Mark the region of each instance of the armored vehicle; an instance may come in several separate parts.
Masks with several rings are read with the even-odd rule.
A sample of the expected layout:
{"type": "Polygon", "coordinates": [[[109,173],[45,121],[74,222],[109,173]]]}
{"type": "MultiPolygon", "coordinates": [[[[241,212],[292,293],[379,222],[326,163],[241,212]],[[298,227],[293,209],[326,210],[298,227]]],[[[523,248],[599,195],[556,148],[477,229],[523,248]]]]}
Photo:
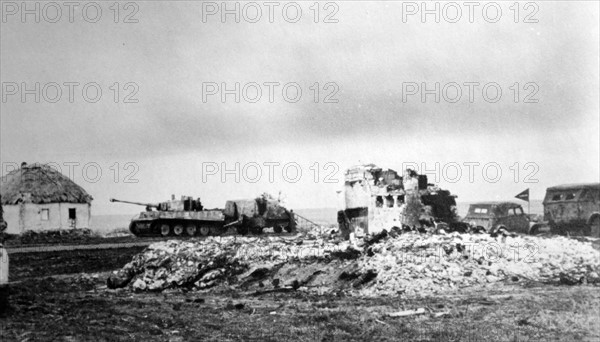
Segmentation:
{"type": "Polygon", "coordinates": [[[277,233],[295,231],[295,222],[294,213],[281,206],[278,201],[264,195],[254,199],[226,201],[225,209],[205,209],[199,200],[184,195],[180,200],[175,200],[174,195],[170,201],[158,203],[148,203],[125,201],[114,199],[109,201],[141,205],[147,209],[132,219],[129,229],[134,236],[196,236],[219,235],[224,233],[231,227],[235,227],[239,234],[246,234],[250,231],[254,234],[261,234],[264,229],[271,228],[277,233]]]}
{"type": "MultiPolygon", "coordinates": [[[[4,312],[8,307],[8,298],[9,286],[8,282],[9,264],[9,260],[7,251],[3,247],[4,232],[7,227],[7,225],[3,218],[3,210],[0,204],[0,313],[4,312]]],[[[1,204],[1,197],[0,202],[1,204]]]]}
{"type": "Polygon", "coordinates": [[[529,234],[531,225],[528,215],[525,214],[521,205],[513,202],[479,202],[470,205],[468,212],[463,221],[468,223],[479,230],[484,230],[488,232],[493,232],[502,229],[508,231],[529,234]]]}
{"type": "Polygon", "coordinates": [[[589,184],[566,184],[547,188],[545,197],[543,202],[544,208],[544,219],[551,228],[553,232],[558,233],[577,232],[596,237],[600,237],[600,183],[593,183],[589,184]]]}
{"type": "Polygon", "coordinates": [[[285,230],[287,232],[293,232],[296,228],[295,214],[282,206],[275,200],[263,196],[255,199],[235,200],[230,200],[226,202],[225,209],[223,210],[224,222],[224,227],[235,226],[238,233],[243,235],[249,232],[256,234],[261,234],[265,228],[272,228],[275,233],[281,233],[285,230]]]}

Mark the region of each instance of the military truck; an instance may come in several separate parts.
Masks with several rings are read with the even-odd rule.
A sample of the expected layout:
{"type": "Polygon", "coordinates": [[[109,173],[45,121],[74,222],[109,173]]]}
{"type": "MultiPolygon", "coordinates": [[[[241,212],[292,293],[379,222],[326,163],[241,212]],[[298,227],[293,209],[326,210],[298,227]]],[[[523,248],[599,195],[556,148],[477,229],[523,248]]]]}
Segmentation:
{"type": "Polygon", "coordinates": [[[369,234],[376,234],[384,230],[389,230],[394,227],[415,229],[424,228],[443,229],[447,231],[465,231],[469,228],[468,224],[459,221],[456,212],[456,196],[447,191],[427,182],[427,175],[418,175],[414,170],[406,169],[402,176],[392,169],[384,169],[373,164],[352,166],[345,173],[345,180],[342,205],[338,213],[338,222],[341,234],[347,239],[352,232],[357,236],[369,234]]]}
{"type": "MultiPolygon", "coordinates": [[[[7,225],[3,218],[3,210],[1,204],[0,204],[0,313],[3,313],[8,307],[8,298],[9,286],[8,282],[9,266],[9,260],[7,251],[3,248],[4,232],[7,227],[7,225]]],[[[1,203],[1,196],[0,198],[0,203],[1,203]]]]}
{"type": "Polygon", "coordinates": [[[544,222],[550,226],[552,232],[561,234],[572,233],[577,233],[589,236],[600,237],[600,183],[589,183],[585,184],[567,184],[555,186],[547,188],[545,197],[543,201],[544,211],[544,222]]]}
{"type": "Polygon", "coordinates": [[[230,228],[235,228],[238,233],[244,235],[250,232],[254,234],[261,234],[264,229],[273,229],[274,233],[294,232],[296,227],[294,213],[281,206],[279,202],[266,194],[264,194],[254,199],[236,200],[227,201],[224,209],[205,209],[200,200],[187,196],[182,196],[180,200],[176,200],[174,195],[170,201],[155,203],[149,203],[126,201],[114,199],[110,199],[111,202],[119,202],[145,206],[146,210],[133,218],[128,229],[136,236],[195,236],[220,235],[224,233],[230,228]]]}

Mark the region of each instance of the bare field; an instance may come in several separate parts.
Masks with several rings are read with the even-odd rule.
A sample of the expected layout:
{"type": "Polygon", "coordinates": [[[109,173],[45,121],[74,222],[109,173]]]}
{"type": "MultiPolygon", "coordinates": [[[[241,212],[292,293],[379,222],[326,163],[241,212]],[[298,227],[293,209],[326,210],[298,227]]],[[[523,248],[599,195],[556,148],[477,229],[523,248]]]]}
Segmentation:
{"type": "Polygon", "coordinates": [[[44,253],[15,256],[11,261],[11,310],[0,321],[2,341],[257,341],[551,341],[598,340],[600,336],[598,321],[600,314],[600,293],[597,286],[588,285],[570,286],[534,283],[507,284],[500,283],[494,288],[467,288],[436,297],[392,297],[366,298],[309,294],[301,291],[263,294],[236,291],[225,288],[203,292],[171,290],[160,293],[133,293],[126,289],[110,290],[104,285],[108,270],[120,267],[140,250],[134,249],[44,253]],[[405,317],[389,317],[387,313],[424,308],[426,313],[405,317]]]}

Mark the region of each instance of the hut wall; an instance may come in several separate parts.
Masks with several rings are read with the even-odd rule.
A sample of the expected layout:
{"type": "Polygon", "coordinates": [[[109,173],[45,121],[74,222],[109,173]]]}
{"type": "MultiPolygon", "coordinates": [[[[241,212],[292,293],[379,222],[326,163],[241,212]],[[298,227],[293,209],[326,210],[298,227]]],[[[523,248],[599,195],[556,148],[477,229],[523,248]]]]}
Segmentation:
{"type": "Polygon", "coordinates": [[[43,230],[57,229],[61,228],[61,221],[60,203],[36,204],[27,203],[23,205],[25,206],[24,214],[21,218],[22,222],[22,232],[26,230],[32,230],[36,231],[43,230]],[[48,220],[42,220],[43,210],[48,210],[48,220]]]}
{"type": "Polygon", "coordinates": [[[72,228],[69,218],[69,209],[72,208],[76,210],[76,215],[75,228],[89,228],[91,214],[90,205],[86,203],[59,203],[37,204],[28,203],[17,205],[3,205],[5,211],[4,218],[8,225],[6,232],[10,234],[20,234],[27,230],[33,230],[38,231],[42,230],[65,229],[72,228]],[[45,219],[44,210],[48,210],[47,220],[45,219]]]}
{"type": "Polygon", "coordinates": [[[8,234],[19,234],[22,232],[20,226],[20,205],[3,205],[4,212],[3,217],[7,224],[7,228],[5,232],[8,234]]]}
{"type": "Polygon", "coordinates": [[[60,203],[60,207],[61,227],[59,227],[63,229],[74,228],[90,228],[89,224],[91,217],[91,204],[82,203],[60,203]],[[76,221],[74,227],[71,226],[69,220],[69,208],[73,208],[76,209],[76,221]]]}

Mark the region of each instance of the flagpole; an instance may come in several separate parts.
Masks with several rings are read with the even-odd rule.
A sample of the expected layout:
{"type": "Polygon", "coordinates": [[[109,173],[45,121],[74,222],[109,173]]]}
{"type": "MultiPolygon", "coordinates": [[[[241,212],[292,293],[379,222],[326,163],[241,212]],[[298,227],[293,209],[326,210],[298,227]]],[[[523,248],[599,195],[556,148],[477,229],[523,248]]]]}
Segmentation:
{"type": "Polygon", "coordinates": [[[527,188],[527,189],[516,195],[515,197],[521,200],[526,200],[528,203],[528,216],[530,216],[530,201],[529,192],[529,188],[527,188]]]}

